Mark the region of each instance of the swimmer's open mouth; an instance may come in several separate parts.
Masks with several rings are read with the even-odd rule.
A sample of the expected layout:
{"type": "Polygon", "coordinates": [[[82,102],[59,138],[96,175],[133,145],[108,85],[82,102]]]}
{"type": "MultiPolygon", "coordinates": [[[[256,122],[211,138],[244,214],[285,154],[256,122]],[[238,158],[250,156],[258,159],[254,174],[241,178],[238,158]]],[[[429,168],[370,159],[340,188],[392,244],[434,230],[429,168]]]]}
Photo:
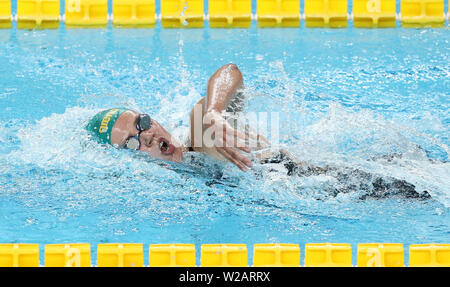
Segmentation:
{"type": "Polygon", "coordinates": [[[164,138],[160,138],[159,141],[159,147],[162,153],[166,155],[171,155],[174,153],[175,149],[174,145],[170,144],[170,142],[164,138]]]}

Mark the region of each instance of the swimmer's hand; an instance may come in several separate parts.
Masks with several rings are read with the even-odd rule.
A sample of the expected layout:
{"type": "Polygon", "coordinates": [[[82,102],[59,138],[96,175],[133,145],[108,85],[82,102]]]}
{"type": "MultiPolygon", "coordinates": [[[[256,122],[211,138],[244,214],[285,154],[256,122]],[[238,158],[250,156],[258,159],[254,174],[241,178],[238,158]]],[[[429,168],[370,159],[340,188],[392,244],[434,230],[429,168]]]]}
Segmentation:
{"type": "Polygon", "coordinates": [[[248,167],[252,167],[252,161],[244,156],[241,151],[248,153],[251,151],[247,143],[249,137],[244,133],[235,129],[227,122],[219,112],[213,110],[206,113],[204,117],[204,122],[209,133],[213,144],[217,152],[219,153],[229,161],[237,166],[243,171],[247,171],[248,167]]]}

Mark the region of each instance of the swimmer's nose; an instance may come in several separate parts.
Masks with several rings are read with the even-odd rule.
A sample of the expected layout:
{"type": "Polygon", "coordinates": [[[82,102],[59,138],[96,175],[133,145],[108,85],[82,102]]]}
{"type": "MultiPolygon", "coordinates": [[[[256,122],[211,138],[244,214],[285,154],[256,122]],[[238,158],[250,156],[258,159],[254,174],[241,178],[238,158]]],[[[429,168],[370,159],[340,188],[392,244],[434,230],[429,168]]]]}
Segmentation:
{"type": "Polygon", "coordinates": [[[140,134],[139,138],[141,145],[150,146],[152,143],[153,138],[154,138],[153,134],[148,131],[144,131],[140,134]]]}

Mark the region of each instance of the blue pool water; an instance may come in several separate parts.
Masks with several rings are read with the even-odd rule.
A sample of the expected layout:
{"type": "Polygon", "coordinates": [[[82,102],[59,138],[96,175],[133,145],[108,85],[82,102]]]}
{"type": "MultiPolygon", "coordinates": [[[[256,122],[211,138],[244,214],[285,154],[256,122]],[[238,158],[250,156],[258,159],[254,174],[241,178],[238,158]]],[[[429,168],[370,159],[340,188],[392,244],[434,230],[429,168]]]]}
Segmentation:
{"type": "MultiPolygon", "coordinates": [[[[351,243],[355,254],[357,243],[374,242],[427,243],[450,243],[450,215],[449,111],[450,99],[450,28],[417,30],[413,29],[299,29],[167,30],[158,26],[154,29],[104,29],[27,31],[14,29],[0,31],[0,242],[47,243],[86,242],[93,245],[108,242],[144,242],[146,257],[149,243],[195,243],[197,247],[205,243],[244,243],[249,245],[249,263],[253,243],[300,243],[331,242],[351,243]],[[243,73],[248,100],[245,111],[280,112],[281,144],[299,159],[318,166],[332,165],[340,169],[355,168],[383,178],[394,177],[415,185],[418,190],[427,190],[432,198],[427,200],[411,199],[398,196],[361,199],[365,192],[357,190],[335,194],[329,191],[341,184],[331,175],[287,176],[281,165],[256,165],[252,171],[244,173],[231,165],[221,165],[203,158],[180,165],[168,165],[125,151],[102,147],[88,140],[83,125],[98,109],[121,105],[149,113],[180,139],[185,135],[191,106],[204,96],[208,77],[220,66],[230,62],[236,63],[243,73]]],[[[365,181],[350,176],[349,181],[365,181]]]]}

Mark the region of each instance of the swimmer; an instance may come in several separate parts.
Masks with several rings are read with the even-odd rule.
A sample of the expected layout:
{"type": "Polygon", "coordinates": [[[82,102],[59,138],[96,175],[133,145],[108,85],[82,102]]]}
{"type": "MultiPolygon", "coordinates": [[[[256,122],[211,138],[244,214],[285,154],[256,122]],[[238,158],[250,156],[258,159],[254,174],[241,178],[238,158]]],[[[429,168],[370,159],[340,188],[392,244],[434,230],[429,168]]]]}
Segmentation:
{"type": "MultiPolygon", "coordinates": [[[[218,69],[210,78],[208,82],[206,95],[192,109],[190,116],[190,130],[188,139],[185,143],[181,143],[159,124],[157,120],[147,114],[142,114],[126,108],[115,108],[103,111],[95,115],[89,122],[86,127],[89,132],[98,142],[111,145],[118,148],[130,149],[147,153],[152,157],[167,161],[181,162],[185,152],[191,151],[204,153],[219,160],[229,161],[245,172],[252,167],[252,162],[247,155],[251,152],[249,145],[245,143],[250,137],[256,137],[234,127],[225,119],[224,112],[229,112],[233,113],[242,111],[243,96],[242,92],[243,84],[243,77],[237,66],[233,64],[228,64],[218,69]],[[210,133],[209,141],[204,140],[206,133],[210,133]],[[194,122],[196,118],[200,118],[200,124],[194,122]]],[[[259,146],[270,144],[267,140],[259,135],[259,146]]]]}
{"type": "Polygon", "coordinates": [[[231,162],[243,171],[247,171],[253,164],[249,156],[254,150],[258,161],[263,164],[282,164],[286,169],[288,175],[295,176],[327,175],[332,176],[338,180],[340,186],[329,192],[333,194],[344,193],[351,191],[367,191],[362,197],[385,197],[391,195],[398,195],[409,198],[430,198],[427,191],[416,191],[415,186],[405,181],[389,177],[381,177],[357,169],[327,166],[318,167],[295,159],[285,150],[272,151],[270,142],[263,136],[249,132],[249,129],[240,130],[237,126],[236,119],[226,115],[239,115],[243,108],[243,77],[237,66],[233,64],[228,64],[218,69],[208,80],[206,95],[192,109],[190,115],[190,128],[186,143],[180,143],[153,118],[147,114],[142,114],[126,108],[115,108],[103,111],[95,115],[85,127],[98,142],[116,147],[134,150],[146,153],[151,157],[167,161],[181,162],[186,152],[196,152],[203,153],[219,160],[231,162]],[[349,180],[350,177],[357,178],[359,183],[355,185],[355,181],[349,180]],[[249,140],[256,142],[251,148],[249,144],[249,140]]]}

